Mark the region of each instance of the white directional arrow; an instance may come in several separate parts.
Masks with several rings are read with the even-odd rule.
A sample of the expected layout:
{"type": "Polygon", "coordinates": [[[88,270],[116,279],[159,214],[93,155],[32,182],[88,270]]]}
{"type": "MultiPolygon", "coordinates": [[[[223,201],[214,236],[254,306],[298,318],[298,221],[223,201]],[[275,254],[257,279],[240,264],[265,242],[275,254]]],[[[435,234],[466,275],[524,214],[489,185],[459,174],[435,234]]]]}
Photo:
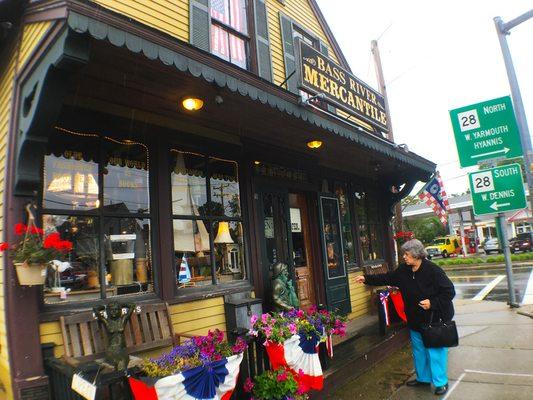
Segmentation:
{"type": "Polygon", "coordinates": [[[489,206],[489,207],[496,211],[501,207],[510,206],[510,203],[497,203],[496,201],[489,206]]]}
{"type": "Polygon", "coordinates": [[[509,148],[505,147],[503,149],[495,151],[484,153],[473,155],[471,157],[472,159],[477,158],[483,157],[485,156],[498,154],[502,153],[507,154],[510,150],[509,148]]]}

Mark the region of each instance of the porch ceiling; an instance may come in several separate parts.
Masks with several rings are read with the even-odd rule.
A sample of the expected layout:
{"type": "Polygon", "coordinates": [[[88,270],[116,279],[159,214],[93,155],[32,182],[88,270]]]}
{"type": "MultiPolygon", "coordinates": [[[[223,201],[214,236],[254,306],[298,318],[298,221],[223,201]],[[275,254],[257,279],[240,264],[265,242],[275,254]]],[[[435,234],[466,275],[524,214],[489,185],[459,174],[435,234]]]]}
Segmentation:
{"type": "MultiPolygon", "coordinates": [[[[140,27],[133,33],[127,31],[110,19],[105,22],[71,11],[68,17],[68,24],[71,30],[78,33],[87,33],[97,40],[107,41],[120,48],[126,48],[133,53],[142,53],[148,60],[159,60],[162,64],[212,84],[215,93],[217,88],[236,93],[262,106],[260,115],[267,115],[265,109],[270,108],[275,114],[274,120],[266,119],[260,123],[276,122],[274,129],[267,132],[273,132],[279,141],[283,135],[274,133],[279,132],[280,122],[287,123],[291,122],[291,126],[295,127],[301,124],[306,132],[306,136],[315,135],[312,125],[325,136],[328,132],[348,139],[358,145],[341,159],[335,159],[341,166],[346,157],[355,156],[360,157],[363,149],[363,154],[368,152],[368,161],[373,169],[383,168],[386,164],[391,166],[391,172],[397,171],[398,165],[404,165],[413,172],[417,171],[421,178],[434,172],[435,164],[415,154],[397,149],[394,144],[339,121],[335,121],[317,112],[299,105],[296,96],[245,71],[241,71],[233,76],[224,71],[216,70],[217,64],[221,62],[213,56],[202,54],[203,59],[207,57],[215,61],[207,65],[194,59],[189,55],[182,54],[166,46],[165,40],[156,40],[153,32],[147,32],[144,36],[140,27]],[[270,87],[265,91],[265,83],[270,87]]],[[[242,125],[246,115],[242,116],[245,109],[241,109],[241,133],[244,126],[248,130],[250,125],[242,125]]],[[[343,141],[343,147],[348,144],[343,141]]],[[[291,136],[295,135],[291,130],[291,136]]]]}

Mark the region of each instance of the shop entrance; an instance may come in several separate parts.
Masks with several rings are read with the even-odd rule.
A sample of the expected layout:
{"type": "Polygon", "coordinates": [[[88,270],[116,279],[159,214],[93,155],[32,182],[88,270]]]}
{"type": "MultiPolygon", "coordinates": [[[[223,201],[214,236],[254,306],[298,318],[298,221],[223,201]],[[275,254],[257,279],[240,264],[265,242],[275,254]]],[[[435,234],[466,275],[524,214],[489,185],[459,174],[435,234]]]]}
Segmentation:
{"type": "Polygon", "coordinates": [[[302,308],[307,308],[316,302],[313,280],[313,266],[314,261],[312,256],[307,201],[305,194],[289,193],[287,189],[262,186],[258,194],[259,206],[259,221],[260,225],[259,236],[261,244],[262,270],[263,274],[264,290],[266,303],[271,304],[272,268],[278,262],[285,262],[289,267],[289,271],[294,278],[296,291],[302,308]]]}

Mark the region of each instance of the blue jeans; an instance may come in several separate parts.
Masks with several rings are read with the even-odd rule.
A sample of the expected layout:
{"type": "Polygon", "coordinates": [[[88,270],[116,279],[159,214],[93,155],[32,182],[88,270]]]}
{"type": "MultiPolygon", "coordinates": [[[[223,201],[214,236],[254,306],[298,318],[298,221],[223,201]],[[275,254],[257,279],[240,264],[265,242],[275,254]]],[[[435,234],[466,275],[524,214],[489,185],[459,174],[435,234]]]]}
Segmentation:
{"type": "Polygon", "coordinates": [[[447,370],[447,362],[448,348],[428,348],[424,347],[422,337],[420,333],[410,329],[410,334],[415,368],[418,382],[432,383],[436,387],[444,386],[448,383],[447,370]]]}

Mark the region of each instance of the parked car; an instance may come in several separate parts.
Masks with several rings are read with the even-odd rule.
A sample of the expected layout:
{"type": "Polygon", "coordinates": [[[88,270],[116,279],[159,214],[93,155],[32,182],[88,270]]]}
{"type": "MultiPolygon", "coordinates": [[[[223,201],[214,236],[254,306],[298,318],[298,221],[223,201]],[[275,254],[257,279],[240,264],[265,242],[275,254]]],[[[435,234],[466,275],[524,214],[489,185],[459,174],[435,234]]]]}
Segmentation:
{"type": "Polygon", "coordinates": [[[482,245],[484,251],[487,255],[491,253],[492,252],[501,253],[502,251],[498,238],[487,238],[483,244],[483,247],[482,245]]]}
{"type": "Polygon", "coordinates": [[[460,240],[459,236],[451,235],[447,235],[449,236],[435,238],[431,244],[425,248],[428,255],[428,259],[439,255],[445,258],[449,257],[452,254],[460,252],[460,240]]]}
{"type": "Polygon", "coordinates": [[[511,252],[514,253],[519,251],[526,252],[530,252],[533,248],[533,232],[528,232],[524,233],[521,233],[514,237],[509,240],[509,244],[511,252]]]}

